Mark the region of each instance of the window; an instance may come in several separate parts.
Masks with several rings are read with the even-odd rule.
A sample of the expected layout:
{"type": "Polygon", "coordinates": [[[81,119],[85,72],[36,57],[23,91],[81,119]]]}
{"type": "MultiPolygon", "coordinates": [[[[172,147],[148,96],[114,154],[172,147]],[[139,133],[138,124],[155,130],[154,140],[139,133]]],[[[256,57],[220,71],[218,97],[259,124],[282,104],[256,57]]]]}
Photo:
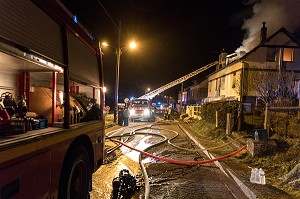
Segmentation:
{"type": "Polygon", "coordinates": [[[267,50],[266,61],[275,62],[276,60],[275,52],[276,48],[274,48],[268,47],[267,50]]]}
{"type": "Polygon", "coordinates": [[[294,55],[294,49],[292,48],[284,48],[283,53],[283,61],[288,62],[293,62],[294,60],[293,53],[294,55]]]}
{"type": "Polygon", "coordinates": [[[225,88],[225,76],[221,78],[221,87],[223,91],[225,88]]]}
{"type": "Polygon", "coordinates": [[[236,73],[233,73],[233,74],[232,78],[233,76],[232,81],[232,88],[235,88],[236,86],[236,73]]]}
{"type": "Polygon", "coordinates": [[[214,80],[216,81],[215,87],[215,91],[217,91],[219,85],[217,84],[219,83],[218,79],[214,80]]]}

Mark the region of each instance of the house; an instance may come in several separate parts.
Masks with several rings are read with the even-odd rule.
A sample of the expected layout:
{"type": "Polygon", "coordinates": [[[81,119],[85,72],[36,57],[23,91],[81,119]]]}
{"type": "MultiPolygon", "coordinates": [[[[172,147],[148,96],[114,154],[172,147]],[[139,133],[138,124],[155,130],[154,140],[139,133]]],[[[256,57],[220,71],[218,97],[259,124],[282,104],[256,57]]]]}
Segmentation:
{"type": "MultiPolygon", "coordinates": [[[[204,81],[194,79],[192,82],[193,83],[192,85],[185,88],[184,89],[182,95],[182,104],[186,104],[185,105],[190,101],[194,101],[196,105],[197,104],[201,104],[202,100],[206,98],[207,97],[207,93],[208,83],[207,79],[203,80],[204,81]]],[[[178,103],[180,103],[181,95],[181,91],[179,91],[178,94],[178,103]]]]}
{"type": "Polygon", "coordinates": [[[249,52],[239,56],[235,53],[228,55],[224,52],[221,53],[220,57],[220,64],[216,71],[208,76],[208,96],[206,101],[214,101],[223,99],[228,100],[237,100],[249,105],[256,105],[260,102],[269,102],[280,97],[287,97],[287,95],[294,99],[299,99],[300,79],[300,42],[289,32],[283,27],[269,37],[267,37],[267,29],[264,22],[261,31],[261,43],[249,52]]]}
{"type": "Polygon", "coordinates": [[[187,94],[187,102],[190,101],[190,100],[195,102],[195,104],[201,104],[202,100],[207,97],[207,93],[208,83],[207,79],[199,83],[199,81],[198,80],[194,80],[193,83],[193,85],[186,88],[187,94]]]}

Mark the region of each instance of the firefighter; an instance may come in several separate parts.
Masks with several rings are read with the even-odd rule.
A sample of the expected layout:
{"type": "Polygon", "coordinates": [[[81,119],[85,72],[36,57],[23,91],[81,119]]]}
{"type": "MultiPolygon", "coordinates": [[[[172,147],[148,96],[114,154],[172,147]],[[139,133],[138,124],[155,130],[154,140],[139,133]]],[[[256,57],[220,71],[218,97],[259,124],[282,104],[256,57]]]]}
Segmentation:
{"type": "Polygon", "coordinates": [[[163,113],[164,120],[167,120],[168,116],[168,112],[166,108],[163,113]]]}
{"type": "Polygon", "coordinates": [[[129,114],[129,112],[128,107],[126,107],[123,113],[124,119],[124,126],[128,126],[129,114]]]}
{"type": "Polygon", "coordinates": [[[171,112],[171,107],[169,107],[167,111],[167,119],[170,120],[171,112]]]}
{"type": "Polygon", "coordinates": [[[124,109],[125,108],[121,107],[118,112],[118,125],[123,126],[124,120],[124,109]]]}

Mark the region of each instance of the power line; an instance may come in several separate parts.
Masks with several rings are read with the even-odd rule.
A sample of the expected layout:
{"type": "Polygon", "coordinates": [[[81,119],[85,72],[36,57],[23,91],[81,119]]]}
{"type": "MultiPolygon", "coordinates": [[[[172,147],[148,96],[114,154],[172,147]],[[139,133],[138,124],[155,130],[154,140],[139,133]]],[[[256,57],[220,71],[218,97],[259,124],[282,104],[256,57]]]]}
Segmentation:
{"type": "Polygon", "coordinates": [[[110,19],[117,29],[119,30],[119,27],[118,26],[110,15],[100,1],[101,0],[97,0],[100,5],[110,19]]]}

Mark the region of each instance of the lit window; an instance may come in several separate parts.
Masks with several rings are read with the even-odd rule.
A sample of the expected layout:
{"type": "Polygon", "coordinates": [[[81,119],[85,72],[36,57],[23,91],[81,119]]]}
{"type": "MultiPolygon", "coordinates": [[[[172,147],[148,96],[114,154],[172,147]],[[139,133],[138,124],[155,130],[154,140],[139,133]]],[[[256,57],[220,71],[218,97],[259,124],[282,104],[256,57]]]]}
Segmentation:
{"type": "Polygon", "coordinates": [[[235,88],[236,86],[236,73],[233,73],[232,84],[232,88],[235,88]]]}
{"type": "Polygon", "coordinates": [[[212,82],[210,81],[208,84],[209,93],[211,90],[211,86],[212,82]]]}
{"type": "Polygon", "coordinates": [[[275,50],[277,49],[275,48],[268,47],[267,50],[266,61],[268,61],[272,62],[276,61],[275,50]]]}
{"type": "Polygon", "coordinates": [[[289,62],[293,62],[294,60],[292,59],[294,59],[293,55],[294,49],[292,48],[284,48],[283,55],[283,61],[289,62]]]}

